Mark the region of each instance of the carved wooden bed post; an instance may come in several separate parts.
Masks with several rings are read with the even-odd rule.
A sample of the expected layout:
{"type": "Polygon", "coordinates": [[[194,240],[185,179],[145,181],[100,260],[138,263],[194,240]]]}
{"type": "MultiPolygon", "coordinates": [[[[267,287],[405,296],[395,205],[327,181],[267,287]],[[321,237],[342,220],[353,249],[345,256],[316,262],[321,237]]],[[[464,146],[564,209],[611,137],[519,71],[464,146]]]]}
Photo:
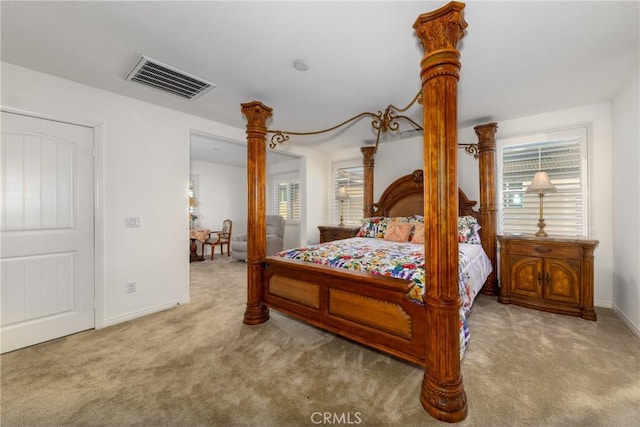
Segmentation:
{"type": "Polygon", "coordinates": [[[373,216],[373,203],[374,205],[373,196],[373,185],[374,157],[376,150],[376,146],[366,146],[360,148],[363,155],[363,176],[364,184],[363,209],[364,219],[373,216]]]}
{"type": "Polygon", "coordinates": [[[457,229],[458,206],[457,165],[457,85],[460,67],[458,44],[467,25],[462,14],[464,3],[452,2],[439,9],[419,16],[413,26],[423,46],[424,54],[421,63],[421,78],[423,91],[424,119],[424,203],[425,229],[425,274],[426,280],[425,307],[428,327],[426,333],[426,366],[421,392],[421,403],[428,413],[441,421],[454,422],[463,420],[467,413],[467,403],[461,375],[459,347],[459,311],[461,304],[458,287],[458,252],[457,229]]]}
{"type": "Polygon", "coordinates": [[[259,102],[255,101],[250,103],[241,104],[243,113],[247,119],[246,131],[247,135],[247,154],[248,220],[247,261],[247,301],[244,316],[244,323],[250,325],[262,323],[269,319],[269,310],[262,302],[262,264],[266,251],[265,195],[266,169],[266,135],[267,131],[266,122],[271,116],[272,109],[259,102]]]}
{"type": "Polygon", "coordinates": [[[497,242],[496,235],[497,219],[495,165],[495,153],[496,147],[495,134],[497,130],[497,122],[490,123],[476,126],[474,129],[478,137],[479,169],[480,176],[484,178],[480,180],[480,214],[482,227],[481,231],[483,248],[491,260],[493,269],[481,291],[484,295],[497,296],[499,292],[497,276],[497,242]]]}

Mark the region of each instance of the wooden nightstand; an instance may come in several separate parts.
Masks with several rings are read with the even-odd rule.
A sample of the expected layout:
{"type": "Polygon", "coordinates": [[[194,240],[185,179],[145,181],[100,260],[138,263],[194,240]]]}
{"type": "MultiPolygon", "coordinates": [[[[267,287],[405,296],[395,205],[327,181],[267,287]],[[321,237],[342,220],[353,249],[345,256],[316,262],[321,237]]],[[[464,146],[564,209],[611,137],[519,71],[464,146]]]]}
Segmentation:
{"type": "Polygon", "coordinates": [[[360,229],[360,226],[351,226],[347,225],[343,226],[333,225],[335,226],[318,226],[320,234],[320,243],[349,238],[353,237],[357,234],[360,229]]]}
{"type": "Polygon", "coordinates": [[[500,244],[500,292],[498,301],[507,304],[511,303],[531,308],[562,314],[577,316],[590,320],[596,320],[596,314],[593,307],[594,265],[594,250],[599,241],[580,238],[539,238],[532,235],[505,235],[497,237],[500,244]]]}

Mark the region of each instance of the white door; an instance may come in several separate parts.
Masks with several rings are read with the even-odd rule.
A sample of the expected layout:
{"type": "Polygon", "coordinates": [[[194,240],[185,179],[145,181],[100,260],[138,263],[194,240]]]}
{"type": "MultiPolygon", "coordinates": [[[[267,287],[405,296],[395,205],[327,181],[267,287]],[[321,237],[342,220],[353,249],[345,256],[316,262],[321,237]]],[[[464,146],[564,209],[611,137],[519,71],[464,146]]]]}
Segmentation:
{"type": "Polygon", "coordinates": [[[1,208],[0,245],[1,298],[0,349],[2,353],[92,328],[94,327],[94,241],[93,130],[86,127],[2,112],[1,132],[2,204],[1,208]]]}

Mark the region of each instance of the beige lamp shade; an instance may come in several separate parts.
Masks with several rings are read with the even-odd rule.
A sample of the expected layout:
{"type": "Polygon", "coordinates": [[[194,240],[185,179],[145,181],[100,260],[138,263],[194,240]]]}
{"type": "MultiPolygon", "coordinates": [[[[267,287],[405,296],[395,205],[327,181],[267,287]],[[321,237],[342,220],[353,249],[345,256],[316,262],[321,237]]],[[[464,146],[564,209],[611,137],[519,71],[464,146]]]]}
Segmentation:
{"type": "Polygon", "coordinates": [[[342,187],[339,187],[338,193],[336,197],[339,200],[345,200],[349,199],[349,196],[345,187],[344,186],[340,186],[342,187]]]}
{"type": "Polygon", "coordinates": [[[530,186],[526,190],[527,193],[535,192],[540,193],[554,192],[558,190],[551,182],[546,172],[540,171],[535,174],[532,182],[530,186]]]}

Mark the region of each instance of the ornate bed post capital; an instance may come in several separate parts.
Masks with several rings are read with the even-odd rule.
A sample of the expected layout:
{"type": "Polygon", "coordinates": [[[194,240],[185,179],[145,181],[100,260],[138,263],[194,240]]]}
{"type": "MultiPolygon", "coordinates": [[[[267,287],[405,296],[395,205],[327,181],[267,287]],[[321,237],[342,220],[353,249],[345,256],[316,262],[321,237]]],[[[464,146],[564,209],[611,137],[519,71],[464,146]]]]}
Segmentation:
{"type": "Polygon", "coordinates": [[[247,129],[248,137],[254,136],[249,134],[249,132],[259,132],[255,137],[259,137],[261,133],[266,136],[266,122],[272,115],[272,108],[269,107],[258,101],[251,101],[253,102],[241,104],[241,110],[247,119],[247,129]]]}
{"type": "Polygon", "coordinates": [[[265,196],[266,174],[266,138],[267,130],[266,123],[272,114],[272,109],[257,101],[241,104],[241,110],[247,119],[246,131],[247,135],[247,181],[249,189],[248,196],[248,227],[247,231],[249,236],[247,247],[247,302],[243,320],[245,324],[253,325],[262,323],[268,320],[269,316],[268,308],[263,303],[262,291],[263,287],[262,264],[266,251],[266,215],[265,196]]]}
{"type": "Polygon", "coordinates": [[[421,14],[416,20],[413,26],[419,36],[425,52],[450,49],[457,51],[458,42],[464,37],[464,31],[468,25],[465,20],[463,15],[464,3],[452,1],[438,9],[427,13],[421,14]]]}
{"type": "Polygon", "coordinates": [[[420,15],[413,25],[423,47],[425,54],[422,60],[422,71],[421,76],[423,82],[434,76],[446,74],[458,78],[460,69],[459,52],[457,47],[458,43],[464,36],[464,30],[468,25],[465,20],[462,12],[465,6],[463,3],[453,1],[434,11],[420,15]]]}
{"type": "Polygon", "coordinates": [[[478,138],[478,147],[479,151],[486,150],[495,150],[496,143],[495,139],[495,135],[497,131],[498,125],[495,121],[490,123],[475,126],[474,129],[478,138]]]}
{"type": "Polygon", "coordinates": [[[364,146],[360,148],[363,155],[363,163],[364,167],[374,167],[375,161],[375,157],[376,147],[374,146],[364,146]]]}

